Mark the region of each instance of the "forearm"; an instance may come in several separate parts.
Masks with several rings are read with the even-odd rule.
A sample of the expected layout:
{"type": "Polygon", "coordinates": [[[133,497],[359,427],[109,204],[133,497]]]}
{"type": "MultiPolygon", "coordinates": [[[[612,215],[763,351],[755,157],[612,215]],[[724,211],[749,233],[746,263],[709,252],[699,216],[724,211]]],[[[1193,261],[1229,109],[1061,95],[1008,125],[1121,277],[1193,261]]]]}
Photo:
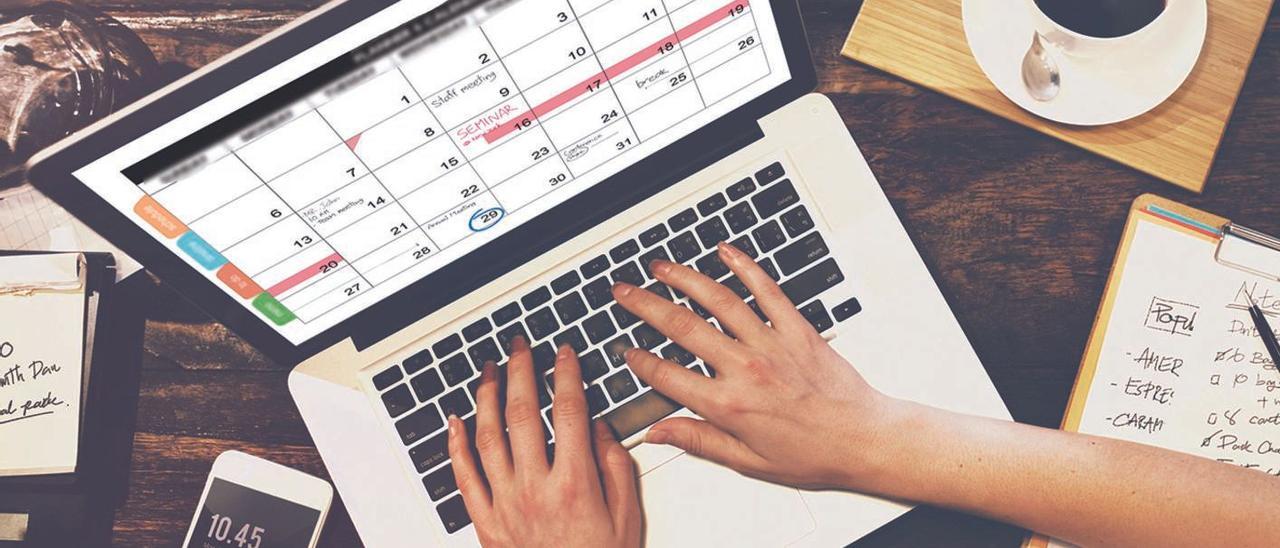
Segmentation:
{"type": "Polygon", "coordinates": [[[877,488],[888,496],[962,510],[1003,520],[1082,545],[1191,545],[1280,546],[1280,526],[1272,519],[1280,497],[1280,479],[1257,472],[1149,446],[952,413],[914,404],[903,404],[898,408],[891,460],[883,464],[884,478],[877,488]]]}

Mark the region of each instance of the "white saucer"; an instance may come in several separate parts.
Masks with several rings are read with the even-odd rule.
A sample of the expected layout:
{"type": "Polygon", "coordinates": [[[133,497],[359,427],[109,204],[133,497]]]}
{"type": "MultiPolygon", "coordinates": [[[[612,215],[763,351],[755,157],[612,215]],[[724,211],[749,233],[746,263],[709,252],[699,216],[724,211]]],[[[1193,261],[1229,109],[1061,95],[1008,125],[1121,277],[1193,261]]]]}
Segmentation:
{"type": "Polygon", "coordinates": [[[1006,0],[963,0],[963,21],[969,46],[984,73],[1000,92],[1023,109],[1047,119],[1062,123],[1085,126],[1112,124],[1142,115],[1164,102],[1185,82],[1198,61],[1207,33],[1208,17],[1207,0],[1169,2],[1170,20],[1148,37],[1146,42],[1120,55],[1094,59],[1071,57],[1048,45],[1059,65],[1062,85],[1059,95],[1049,102],[1036,101],[1028,93],[1021,78],[1021,62],[1031,43],[1034,32],[1032,18],[1023,2],[1006,0]]]}

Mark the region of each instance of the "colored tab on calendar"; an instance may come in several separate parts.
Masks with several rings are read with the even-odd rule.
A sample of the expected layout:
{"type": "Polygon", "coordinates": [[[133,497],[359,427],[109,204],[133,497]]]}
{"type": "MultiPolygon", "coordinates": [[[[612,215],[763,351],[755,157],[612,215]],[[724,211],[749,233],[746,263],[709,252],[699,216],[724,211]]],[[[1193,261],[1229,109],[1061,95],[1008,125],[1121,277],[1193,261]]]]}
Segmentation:
{"type": "Polygon", "coordinates": [[[177,238],[188,232],[187,226],[149,195],[140,199],[134,207],[134,212],[165,237],[171,239],[177,238]]]}
{"type": "Polygon", "coordinates": [[[253,307],[277,325],[282,326],[289,324],[297,319],[293,312],[287,308],[269,293],[262,293],[253,302],[253,307]]]}
{"type": "Polygon", "coordinates": [[[265,292],[262,288],[238,268],[231,263],[227,263],[218,271],[217,276],[223,283],[234,291],[243,299],[250,299],[265,292]]]}
{"type": "Polygon", "coordinates": [[[227,263],[227,260],[216,250],[194,232],[188,232],[178,239],[177,246],[193,259],[199,264],[208,270],[215,270],[227,263]]]}

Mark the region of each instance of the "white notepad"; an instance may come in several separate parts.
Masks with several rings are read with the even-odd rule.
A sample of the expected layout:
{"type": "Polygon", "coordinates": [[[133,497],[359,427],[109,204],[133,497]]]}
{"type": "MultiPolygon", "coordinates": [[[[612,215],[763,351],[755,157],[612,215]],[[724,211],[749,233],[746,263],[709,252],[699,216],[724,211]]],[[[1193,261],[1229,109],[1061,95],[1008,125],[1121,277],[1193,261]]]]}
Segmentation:
{"type": "MultiPolygon", "coordinates": [[[[1255,328],[1248,310],[1250,294],[1266,312],[1273,328],[1280,328],[1280,241],[1231,224],[1224,219],[1148,195],[1135,203],[1063,423],[1064,430],[1127,440],[1195,455],[1280,476],[1280,375],[1255,328]]],[[[1068,546],[1061,542],[1038,536],[1027,541],[1029,546],[1068,546]]]]}
{"type": "Polygon", "coordinates": [[[80,434],[84,379],[83,354],[85,336],[86,288],[83,276],[84,264],[79,254],[0,257],[0,476],[20,476],[74,472],[76,466],[80,434]]]}

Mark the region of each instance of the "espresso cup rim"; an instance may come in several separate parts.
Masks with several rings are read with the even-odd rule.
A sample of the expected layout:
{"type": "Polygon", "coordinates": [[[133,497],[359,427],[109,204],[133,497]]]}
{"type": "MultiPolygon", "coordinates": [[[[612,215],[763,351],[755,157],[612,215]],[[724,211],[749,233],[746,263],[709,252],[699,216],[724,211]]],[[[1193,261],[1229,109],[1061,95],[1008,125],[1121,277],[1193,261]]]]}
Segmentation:
{"type": "Polygon", "coordinates": [[[1117,42],[1127,40],[1148,32],[1171,11],[1171,4],[1179,0],[1165,0],[1165,6],[1161,13],[1139,29],[1124,35],[1111,37],[1100,37],[1081,33],[1067,27],[1045,13],[1039,6],[1036,0],[1025,0],[1044,20],[1051,22],[1057,31],[1065,33],[1073,38],[1106,43],[1117,42]]]}

